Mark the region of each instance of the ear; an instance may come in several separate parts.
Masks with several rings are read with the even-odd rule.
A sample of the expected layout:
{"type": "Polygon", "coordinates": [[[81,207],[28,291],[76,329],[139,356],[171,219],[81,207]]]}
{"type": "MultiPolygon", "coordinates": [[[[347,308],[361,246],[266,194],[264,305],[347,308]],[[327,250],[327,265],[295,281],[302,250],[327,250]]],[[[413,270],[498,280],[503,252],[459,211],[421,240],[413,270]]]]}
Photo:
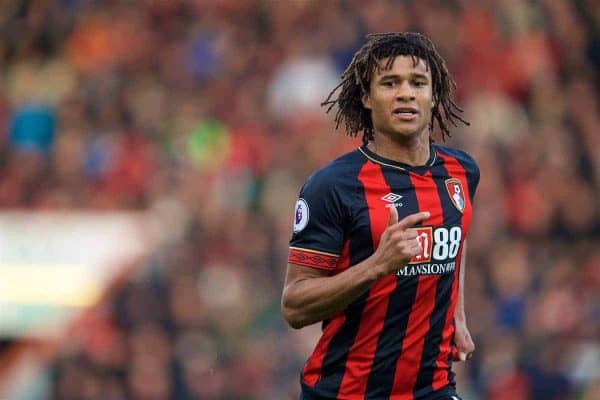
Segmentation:
{"type": "Polygon", "coordinates": [[[362,95],[361,100],[362,103],[365,108],[370,110],[371,109],[372,109],[370,96],[368,95],[370,94],[366,93],[362,95]]]}

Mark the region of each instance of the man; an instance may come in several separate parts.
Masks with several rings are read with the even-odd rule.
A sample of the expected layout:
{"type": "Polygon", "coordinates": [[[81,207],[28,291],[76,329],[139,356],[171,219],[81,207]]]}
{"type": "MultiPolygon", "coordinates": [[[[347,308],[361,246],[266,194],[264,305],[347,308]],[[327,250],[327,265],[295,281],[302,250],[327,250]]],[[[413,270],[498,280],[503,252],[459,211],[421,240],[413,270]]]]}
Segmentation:
{"type": "Polygon", "coordinates": [[[451,366],[453,359],[467,359],[474,349],[465,321],[462,285],[465,268],[465,241],[471,220],[471,203],[479,178],[479,170],[473,159],[464,152],[435,144],[429,138],[435,121],[439,124],[443,137],[449,134],[447,123],[465,122],[451,96],[453,82],[442,59],[426,37],[415,32],[368,35],[366,44],[358,51],[342,76],[342,81],[323,104],[337,107],[336,124],[344,123],[349,135],[363,131],[363,145],[331,163],[311,176],[302,188],[295,210],[294,226],[282,299],[282,313],[292,327],[299,328],[323,320],[323,334],[301,373],[302,400],[336,399],[345,400],[368,399],[420,400],[457,399],[451,366]]]}

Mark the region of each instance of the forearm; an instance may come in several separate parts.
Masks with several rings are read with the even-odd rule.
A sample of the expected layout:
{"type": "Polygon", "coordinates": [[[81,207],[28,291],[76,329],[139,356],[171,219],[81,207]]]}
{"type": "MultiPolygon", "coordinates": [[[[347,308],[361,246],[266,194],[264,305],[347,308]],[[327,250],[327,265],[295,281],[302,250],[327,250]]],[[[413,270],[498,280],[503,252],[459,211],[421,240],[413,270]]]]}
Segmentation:
{"type": "Polygon", "coordinates": [[[300,328],[334,316],[341,312],[367,290],[380,277],[375,271],[373,258],[370,258],[336,275],[312,278],[299,279],[286,286],[282,298],[282,307],[284,316],[293,328],[300,328]]]}
{"type": "Polygon", "coordinates": [[[330,318],[340,313],[367,290],[374,282],[383,277],[389,275],[400,266],[405,264],[422,251],[418,241],[416,231],[408,229],[430,217],[430,212],[423,212],[412,214],[399,221],[396,209],[391,206],[388,226],[381,236],[378,247],[374,254],[365,260],[333,276],[325,276],[322,271],[289,263],[282,298],[282,312],[285,318],[292,327],[299,328],[323,320],[330,318]]]}

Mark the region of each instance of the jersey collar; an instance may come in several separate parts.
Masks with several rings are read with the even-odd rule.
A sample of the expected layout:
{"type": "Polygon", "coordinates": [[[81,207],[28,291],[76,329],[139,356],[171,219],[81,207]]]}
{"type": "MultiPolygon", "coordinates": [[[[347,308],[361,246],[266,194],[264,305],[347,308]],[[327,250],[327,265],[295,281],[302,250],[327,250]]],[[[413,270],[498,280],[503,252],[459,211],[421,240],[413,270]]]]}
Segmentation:
{"type": "Polygon", "coordinates": [[[377,154],[372,151],[365,145],[360,146],[358,149],[365,157],[371,161],[381,165],[386,166],[397,169],[407,171],[416,171],[429,169],[434,164],[437,159],[437,153],[434,146],[430,143],[430,155],[428,161],[424,165],[420,166],[413,166],[399,162],[394,160],[388,159],[377,154]]]}

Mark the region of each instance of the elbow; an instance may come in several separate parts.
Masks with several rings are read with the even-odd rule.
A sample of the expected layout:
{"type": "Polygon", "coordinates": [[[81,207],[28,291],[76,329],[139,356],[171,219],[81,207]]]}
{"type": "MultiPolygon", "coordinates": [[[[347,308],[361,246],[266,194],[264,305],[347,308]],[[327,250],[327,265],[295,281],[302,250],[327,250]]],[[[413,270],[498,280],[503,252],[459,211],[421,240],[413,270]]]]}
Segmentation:
{"type": "Polygon", "coordinates": [[[282,315],[285,320],[288,324],[288,325],[294,329],[300,329],[308,325],[307,321],[302,315],[302,313],[298,310],[289,306],[284,298],[282,301],[281,310],[282,315]]]}
{"type": "Polygon", "coordinates": [[[289,313],[285,313],[283,314],[284,318],[290,327],[294,329],[300,329],[307,325],[299,318],[295,317],[289,313]]]}

